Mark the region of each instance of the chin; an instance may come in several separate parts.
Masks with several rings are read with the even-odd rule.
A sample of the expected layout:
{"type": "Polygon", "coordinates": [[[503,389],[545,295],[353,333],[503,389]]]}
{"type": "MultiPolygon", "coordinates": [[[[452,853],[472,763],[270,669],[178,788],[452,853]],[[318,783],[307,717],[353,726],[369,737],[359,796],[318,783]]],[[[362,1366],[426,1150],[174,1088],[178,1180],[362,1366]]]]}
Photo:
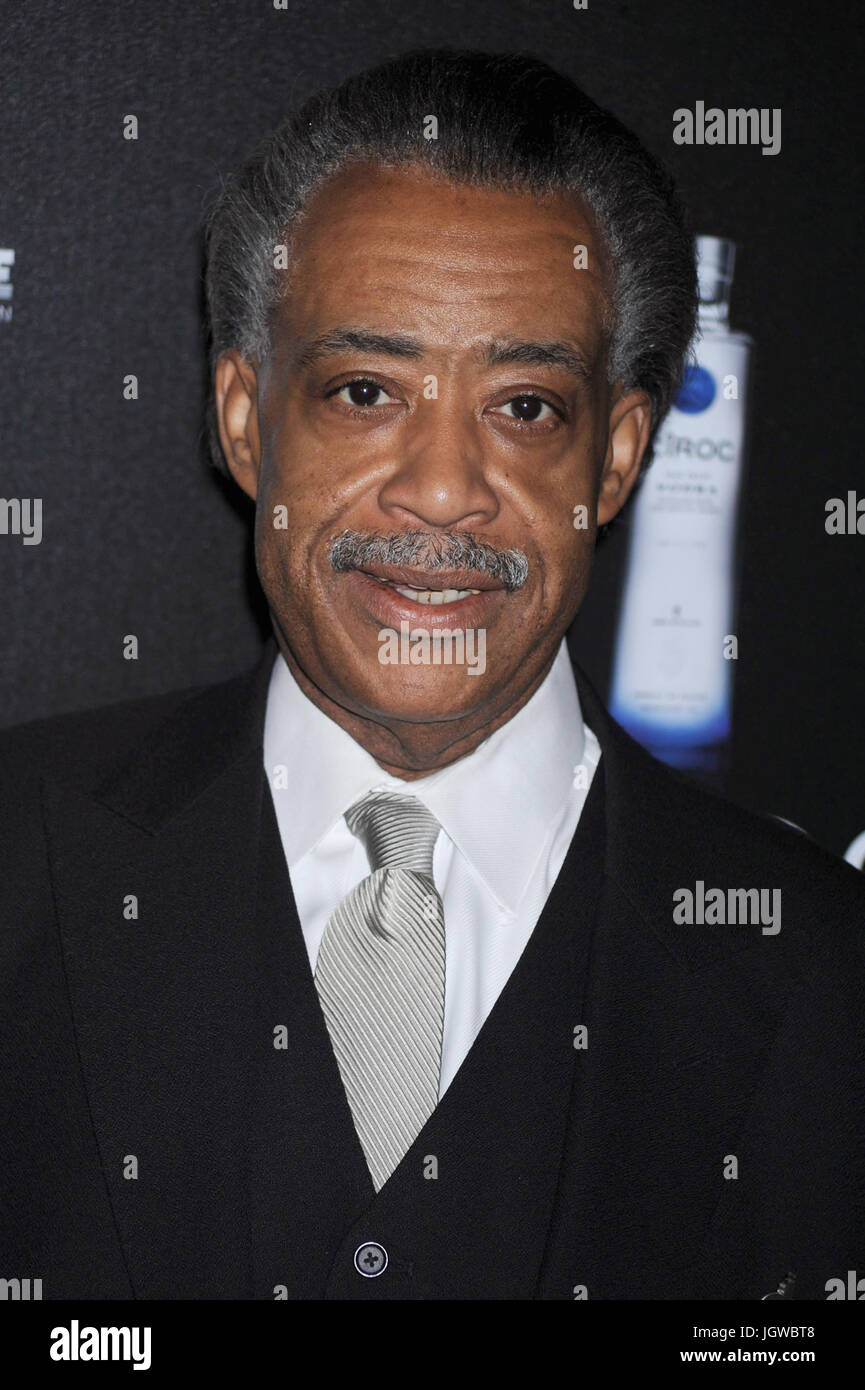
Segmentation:
{"type": "Polygon", "coordinates": [[[469,675],[466,668],[420,669],[377,667],[363,683],[362,693],[358,688],[353,703],[362,712],[367,711],[372,718],[418,723],[434,723],[465,718],[487,701],[489,689],[487,674],[469,675]]]}

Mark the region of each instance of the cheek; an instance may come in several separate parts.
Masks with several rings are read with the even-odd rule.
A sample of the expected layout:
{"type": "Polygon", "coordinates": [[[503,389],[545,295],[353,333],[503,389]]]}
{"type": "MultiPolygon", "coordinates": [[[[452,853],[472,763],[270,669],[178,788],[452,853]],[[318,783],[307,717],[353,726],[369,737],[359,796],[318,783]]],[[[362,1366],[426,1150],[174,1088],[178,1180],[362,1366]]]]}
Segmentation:
{"type": "Polygon", "coordinates": [[[551,575],[560,573],[568,585],[585,575],[590,567],[595,547],[597,532],[597,481],[599,472],[598,453],[603,444],[591,422],[587,421],[585,436],[576,441],[556,472],[555,487],[544,499],[543,518],[544,534],[541,541],[548,557],[547,567],[551,575]]]}
{"type": "Polygon", "coordinates": [[[595,546],[594,507],[587,502],[584,510],[573,511],[573,504],[567,508],[563,517],[557,518],[554,531],[552,527],[543,550],[543,605],[547,615],[556,614],[572,617],[586,592],[595,546]]]}
{"type": "Polygon", "coordinates": [[[256,510],[255,525],[255,561],[260,582],[271,607],[283,623],[288,623],[307,607],[309,584],[305,579],[305,571],[309,568],[304,562],[302,542],[293,505],[287,501],[285,491],[277,489],[262,498],[256,510]]]}
{"type": "Polygon", "coordinates": [[[326,498],[321,469],[312,465],[307,453],[301,447],[291,450],[286,447],[275,460],[271,457],[265,459],[262,469],[255,523],[256,547],[271,567],[283,571],[301,565],[306,539],[326,513],[326,498]]]}
{"type": "Polygon", "coordinates": [[[545,587],[552,591],[572,582],[575,576],[582,573],[590,562],[596,539],[596,506],[588,472],[584,476],[575,465],[567,469],[563,467],[556,479],[555,486],[545,491],[541,497],[526,490],[515,510],[516,522],[513,539],[516,545],[536,554],[545,580],[545,587]]]}
{"type": "Polygon", "coordinates": [[[320,507],[327,492],[327,483],[335,471],[326,440],[321,439],[304,412],[304,402],[298,402],[289,391],[280,399],[278,418],[271,420],[262,438],[262,474],[267,480],[267,488],[273,504],[284,503],[294,512],[309,512],[316,498],[320,507]]]}

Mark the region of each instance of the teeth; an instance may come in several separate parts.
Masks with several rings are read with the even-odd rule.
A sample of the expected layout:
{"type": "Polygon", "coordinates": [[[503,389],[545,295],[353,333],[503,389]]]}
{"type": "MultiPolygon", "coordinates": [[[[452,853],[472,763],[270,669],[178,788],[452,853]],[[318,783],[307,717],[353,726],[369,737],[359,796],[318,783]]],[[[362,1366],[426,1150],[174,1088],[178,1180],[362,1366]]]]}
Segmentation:
{"type": "Polygon", "coordinates": [[[458,601],[481,591],[475,589],[461,590],[452,589],[438,590],[426,590],[399,586],[395,584],[391,586],[403,596],[417,603],[429,605],[439,605],[458,601]]]}
{"type": "Polygon", "coordinates": [[[376,576],[370,576],[377,579],[382,584],[392,588],[403,596],[417,603],[429,605],[439,605],[462,600],[468,596],[480,593],[480,589],[470,589],[462,590],[452,589],[438,590],[422,589],[410,586],[401,586],[392,581],[376,576]]]}

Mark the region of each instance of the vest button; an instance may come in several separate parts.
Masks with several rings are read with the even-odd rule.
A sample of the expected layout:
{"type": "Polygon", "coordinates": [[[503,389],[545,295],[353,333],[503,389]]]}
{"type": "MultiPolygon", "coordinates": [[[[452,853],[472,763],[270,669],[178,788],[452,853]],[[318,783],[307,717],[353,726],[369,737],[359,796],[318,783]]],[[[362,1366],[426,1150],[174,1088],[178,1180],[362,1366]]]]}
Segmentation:
{"type": "Polygon", "coordinates": [[[354,1255],[354,1264],[357,1271],[365,1277],[375,1277],[381,1274],[387,1266],[388,1256],[384,1247],[375,1242],[365,1242],[358,1247],[354,1255]]]}

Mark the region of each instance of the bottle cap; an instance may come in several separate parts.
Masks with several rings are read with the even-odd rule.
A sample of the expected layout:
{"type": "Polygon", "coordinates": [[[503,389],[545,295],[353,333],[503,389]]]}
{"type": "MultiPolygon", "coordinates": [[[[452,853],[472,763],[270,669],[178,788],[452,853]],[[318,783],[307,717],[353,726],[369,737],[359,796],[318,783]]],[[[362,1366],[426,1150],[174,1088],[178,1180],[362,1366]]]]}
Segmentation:
{"type": "Polygon", "coordinates": [[[728,303],[734,274],[736,245],[732,240],[706,235],[697,235],[696,248],[699,297],[701,304],[728,303]]]}

